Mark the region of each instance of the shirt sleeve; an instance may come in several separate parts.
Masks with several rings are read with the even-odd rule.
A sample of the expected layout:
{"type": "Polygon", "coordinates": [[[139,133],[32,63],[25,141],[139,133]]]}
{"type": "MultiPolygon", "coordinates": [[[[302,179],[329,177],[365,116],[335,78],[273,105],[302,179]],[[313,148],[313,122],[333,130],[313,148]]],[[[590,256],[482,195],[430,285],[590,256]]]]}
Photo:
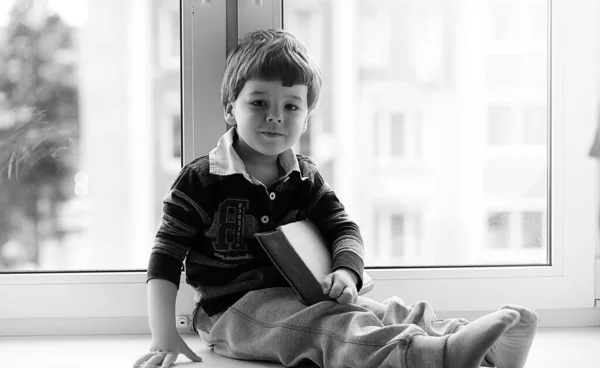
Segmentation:
{"type": "Polygon", "coordinates": [[[202,220],[202,210],[196,199],[203,188],[198,176],[190,166],[184,166],[163,200],[163,209],[159,227],[156,234],[148,265],[147,281],[156,278],[164,279],[172,282],[179,288],[183,263],[192,244],[203,236],[198,225],[202,220]]]}
{"type": "Polygon", "coordinates": [[[314,170],[314,179],[308,211],[308,218],[315,223],[318,228],[329,244],[332,244],[333,266],[334,271],[342,267],[348,268],[355,272],[358,277],[357,290],[361,290],[363,282],[364,260],[364,247],[362,238],[357,224],[350,219],[343,205],[315,167],[314,170]]]}

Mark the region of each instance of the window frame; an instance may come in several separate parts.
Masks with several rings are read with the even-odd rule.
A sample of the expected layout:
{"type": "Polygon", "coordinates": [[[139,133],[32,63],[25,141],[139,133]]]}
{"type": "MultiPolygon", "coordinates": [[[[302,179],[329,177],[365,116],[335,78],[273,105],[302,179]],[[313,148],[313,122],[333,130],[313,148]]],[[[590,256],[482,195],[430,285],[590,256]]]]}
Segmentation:
{"type": "MultiPolygon", "coordinates": [[[[508,302],[529,305],[539,309],[542,316],[547,315],[551,320],[541,318],[542,325],[578,325],[591,326],[598,323],[600,315],[594,306],[594,247],[597,242],[597,163],[587,157],[587,147],[581,143],[591,142],[590,133],[595,130],[595,109],[598,92],[596,80],[588,76],[599,63],[595,48],[586,46],[582,40],[593,41],[595,26],[600,16],[595,0],[554,0],[551,15],[554,22],[552,64],[553,76],[551,144],[552,151],[551,188],[553,194],[551,228],[553,237],[552,266],[536,267],[509,267],[368,269],[376,287],[366,296],[379,301],[396,294],[408,303],[426,299],[441,317],[459,311],[463,318],[479,311],[493,310],[508,302]],[[577,121],[577,129],[567,123],[577,121]]],[[[147,333],[146,270],[111,272],[0,274],[0,294],[10,303],[0,303],[0,336],[117,333],[147,333]]],[[[215,124],[223,118],[222,109],[213,92],[219,88],[224,62],[227,34],[237,27],[239,35],[256,27],[282,27],[282,0],[265,0],[259,2],[263,8],[250,10],[243,7],[258,6],[253,2],[238,2],[239,23],[235,27],[225,21],[229,16],[226,8],[235,2],[223,0],[181,0],[183,157],[185,163],[207,152],[225,130],[225,125],[215,124]],[[253,10],[262,14],[258,22],[244,23],[244,14],[251,14],[253,10]],[[200,52],[208,47],[216,52],[200,52]]],[[[190,315],[194,307],[192,294],[183,273],[176,305],[176,314],[190,315]]],[[[356,15],[355,10],[338,4],[333,20],[335,26],[356,15]]],[[[335,109],[345,103],[339,95],[333,102],[335,109]]],[[[343,53],[352,51],[352,45],[344,45],[343,53]]],[[[349,152],[350,147],[342,147],[343,152],[349,152]]],[[[347,72],[347,68],[340,68],[339,73],[347,72]]],[[[349,132],[342,132],[342,137],[348,137],[349,132]]]]}

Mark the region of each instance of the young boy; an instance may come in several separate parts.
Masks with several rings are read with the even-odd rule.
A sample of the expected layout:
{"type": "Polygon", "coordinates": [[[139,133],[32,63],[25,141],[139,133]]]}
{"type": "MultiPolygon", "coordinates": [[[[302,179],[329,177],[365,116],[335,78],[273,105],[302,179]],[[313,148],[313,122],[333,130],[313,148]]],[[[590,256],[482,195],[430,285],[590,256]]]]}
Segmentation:
{"type": "Polygon", "coordinates": [[[141,357],[134,365],[169,367],[181,352],[194,361],[201,361],[177,333],[174,323],[175,301],[182,265],[185,261],[186,282],[195,290],[194,326],[204,342],[218,354],[237,359],[273,361],[292,366],[312,361],[320,367],[340,367],[473,368],[481,365],[514,368],[523,367],[537,328],[537,317],[531,310],[518,306],[507,306],[470,323],[463,319],[437,320],[429,304],[421,301],[407,307],[397,296],[380,303],[356,294],[362,288],[363,245],[358,226],[350,220],[342,205],[310,159],[293,153],[291,149],[306,129],[310,115],[318,100],[321,83],[320,71],[305,48],[293,35],[280,30],[250,32],[228,58],[221,92],[225,119],[232,128],[224,134],[209,155],[196,159],[183,168],[165,199],[162,219],[148,267],[149,322],[152,333],[150,352],[141,357]],[[324,291],[332,300],[310,306],[304,305],[276,269],[252,235],[258,232],[273,230],[279,225],[310,218],[332,245],[333,271],[323,282],[324,291]]]}

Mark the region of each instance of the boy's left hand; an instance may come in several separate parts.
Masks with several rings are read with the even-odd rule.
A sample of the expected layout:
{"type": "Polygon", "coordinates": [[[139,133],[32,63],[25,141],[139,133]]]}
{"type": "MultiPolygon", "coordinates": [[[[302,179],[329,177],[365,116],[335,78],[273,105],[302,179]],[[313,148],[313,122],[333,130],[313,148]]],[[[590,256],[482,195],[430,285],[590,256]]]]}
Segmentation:
{"type": "Polygon", "coordinates": [[[322,285],[324,293],[329,295],[330,298],[334,299],[339,303],[344,304],[356,302],[358,294],[356,286],[359,277],[351,270],[346,268],[340,268],[326,276],[321,285],[322,285]]]}

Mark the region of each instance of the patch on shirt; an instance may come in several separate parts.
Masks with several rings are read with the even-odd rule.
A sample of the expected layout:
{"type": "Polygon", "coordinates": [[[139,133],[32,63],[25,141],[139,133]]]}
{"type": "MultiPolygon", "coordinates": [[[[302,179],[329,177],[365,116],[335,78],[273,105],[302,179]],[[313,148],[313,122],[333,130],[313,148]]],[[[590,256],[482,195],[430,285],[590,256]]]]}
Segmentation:
{"type": "Polygon", "coordinates": [[[246,214],[249,208],[249,200],[245,199],[240,199],[228,198],[219,205],[218,211],[215,215],[213,225],[210,229],[215,229],[217,233],[207,234],[213,239],[212,244],[216,253],[225,253],[247,251],[247,247],[244,238],[245,220],[246,214]]]}

